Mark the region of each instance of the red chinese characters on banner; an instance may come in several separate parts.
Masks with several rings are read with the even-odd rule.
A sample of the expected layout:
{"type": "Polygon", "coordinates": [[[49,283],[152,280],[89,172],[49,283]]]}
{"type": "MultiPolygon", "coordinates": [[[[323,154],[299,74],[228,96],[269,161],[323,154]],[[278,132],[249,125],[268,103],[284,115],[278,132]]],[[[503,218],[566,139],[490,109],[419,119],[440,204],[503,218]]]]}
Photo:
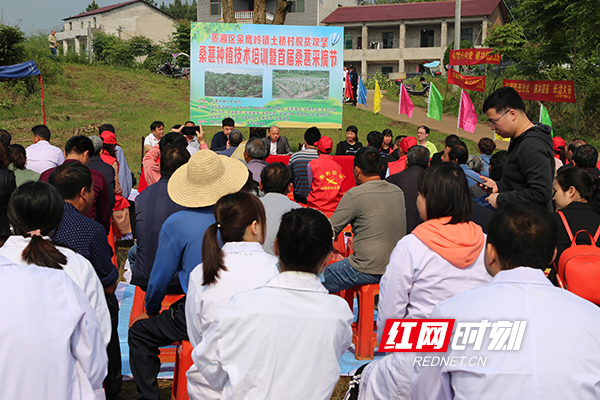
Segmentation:
{"type": "Polygon", "coordinates": [[[447,83],[456,85],[464,89],[469,90],[484,92],[485,88],[486,76],[474,77],[464,76],[460,74],[452,69],[448,69],[448,74],[447,83]]]}
{"type": "Polygon", "coordinates": [[[238,65],[257,65],[314,67],[335,67],[337,64],[337,50],[318,49],[316,50],[306,49],[292,49],[268,47],[247,47],[243,48],[236,46],[221,46],[208,45],[208,46],[199,46],[198,61],[203,64],[238,65]]]}
{"type": "Polygon", "coordinates": [[[490,64],[500,64],[501,60],[501,54],[490,54],[494,50],[486,48],[476,49],[471,49],[450,50],[449,65],[467,65],[490,64]]]}
{"type": "Polygon", "coordinates": [[[504,80],[503,82],[503,86],[509,86],[514,88],[524,100],[559,102],[575,102],[575,98],[574,81],[534,81],[512,80],[504,80]]]}

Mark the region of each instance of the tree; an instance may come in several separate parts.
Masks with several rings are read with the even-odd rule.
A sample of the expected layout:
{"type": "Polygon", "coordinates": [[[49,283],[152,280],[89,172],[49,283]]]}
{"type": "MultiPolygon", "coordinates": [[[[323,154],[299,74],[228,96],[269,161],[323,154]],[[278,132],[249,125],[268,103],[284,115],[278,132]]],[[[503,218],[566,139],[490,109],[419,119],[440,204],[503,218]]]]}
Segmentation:
{"type": "Polygon", "coordinates": [[[282,25],[286,22],[285,21],[289,7],[291,6],[291,2],[286,0],[277,0],[276,6],[276,10],[274,18],[272,24],[275,25],[282,25]]]}
{"type": "Polygon", "coordinates": [[[2,24],[0,24],[0,66],[10,65],[15,64],[20,62],[23,54],[23,45],[25,41],[25,35],[18,27],[14,27],[2,24]]]}
{"type": "Polygon", "coordinates": [[[160,9],[176,18],[176,19],[180,20],[197,21],[197,4],[196,0],[192,0],[192,4],[188,4],[187,0],[183,3],[182,0],[174,0],[173,2],[166,5],[164,2],[161,4],[160,9]]]}
{"type": "Polygon", "coordinates": [[[223,22],[226,23],[235,23],[237,22],[235,16],[234,5],[233,0],[222,0],[222,8],[223,22]]]}
{"type": "Polygon", "coordinates": [[[92,3],[88,4],[88,6],[86,8],[85,12],[88,12],[96,10],[100,7],[99,6],[96,2],[97,1],[93,0],[92,3]]]}
{"type": "Polygon", "coordinates": [[[266,24],[266,0],[254,0],[253,25],[254,24],[266,24]]]}

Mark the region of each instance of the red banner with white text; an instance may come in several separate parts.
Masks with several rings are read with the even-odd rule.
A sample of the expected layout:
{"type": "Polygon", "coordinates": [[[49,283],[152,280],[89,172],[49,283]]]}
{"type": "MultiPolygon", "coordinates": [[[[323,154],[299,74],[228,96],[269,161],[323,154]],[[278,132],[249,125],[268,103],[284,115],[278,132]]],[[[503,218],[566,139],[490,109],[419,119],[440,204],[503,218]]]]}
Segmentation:
{"type": "Polygon", "coordinates": [[[509,80],[505,79],[503,82],[503,86],[510,86],[514,88],[524,100],[544,101],[555,102],[575,102],[575,98],[574,81],[535,81],[509,80]]]}
{"type": "Polygon", "coordinates": [[[451,50],[450,52],[449,65],[467,65],[490,64],[494,64],[499,65],[501,61],[501,54],[490,54],[494,50],[487,48],[473,49],[469,49],[451,50]]]}
{"type": "Polygon", "coordinates": [[[452,69],[448,69],[448,74],[447,83],[456,85],[464,89],[469,90],[484,92],[485,88],[486,76],[474,77],[464,76],[460,74],[452,69]]]}

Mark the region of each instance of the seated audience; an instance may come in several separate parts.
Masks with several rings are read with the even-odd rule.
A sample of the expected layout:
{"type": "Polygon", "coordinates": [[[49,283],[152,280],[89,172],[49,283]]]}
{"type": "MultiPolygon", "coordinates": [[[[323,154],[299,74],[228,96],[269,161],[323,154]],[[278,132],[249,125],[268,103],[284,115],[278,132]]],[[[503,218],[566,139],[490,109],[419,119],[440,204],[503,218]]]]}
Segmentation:
{"type": "Polygon", "coordinates": [[[354,159],[353,173],[357,185],[345,193],[331,219],[335,238],[349,223],[352,227],[354,252],[347,258],[329,265],[324,272],[324,286],[332,293],[360,285],[378,283],[384,272],[394,246],[406,234],[405,203],[403,193],[398,187],[380,179],[381,157],[379,149],[368,146],[358,151],[354,159]],[[397,212],[389,213],[390,206],[397,212]]]}
{"type": "MultiPolygon", "coordinates": [[[[380,344],[387,319],[426,319],[435,305],[463,291],[486,284],[491,278],[485,268],[484,261],[485,235],[479,226],[469,221],[472,211],[472,203],[464,173],[457,165],[447,163],[425,169],[419,177],[417,206],[421,217],[425,221],[398,242],[392,253],[385,273],[381,279],[377,320],[377,336],[380,344]]],[[[414,359],[419,353],[393,353],[367,366],[362,373],[359,399],[374,399],[409,398],[408,394],[414,359]]]]}
{"type": "Polygon", "coordinates": [[[383,143],[384,136],[381,132],[377,131],[371,131],[367,136],[367,145],[375,148],[379,150],[382,157],[383,158],[384,158],[388,155],[386,153],[381,151],[381,150],[383,143]]]}
{"type": "Polygon", "coordinates": [[[582,145],[586,145],[587,143],[584,139],[580,138],[575,138],[568,144],[566,153],[567,163],[568,164],[572,162],[572,156],[575,151],[578,147],[582,145]]]}
{"type": "Polygon", "coordinates": [[[484,176],[489,177],[489,173],[490,159],[492,155],[496,148],[496,145],[493,139],[489,138],[482,138],[478,143],[478,149],[480,154],[480,158],[483,163],[483,168],[480,173],[480,174],[484,176]]]}
{"type": "Polygon", "coordinates": [[[439,164],[443,162],[441,158],[444,153],[444,151],[450,141],[460,140],[458,136],[454,134],[449,134],[444,140],[444,148],[443,150],[432,155],[431,154],[430,165],[431,166],[439,164]]]}
{"type": "MultiPolygon", "coordinates": [[[[156,146],[162,138],[164,134],[164,123],[161,121],[154,121],[150,127],[151,133],[145,138],[144,143],[144,153],[148,152],[151,148],[156,146]]],[[[109,129],[105,129],[114,133],[114,131],[109,129]]],[[[100,132],[101,135],[104,131],[100,132]]]]}
{"type": "Polygon", "coordinates": [[[11,235],[9,220],[7,217],[7,208],[12,194],[15,190],[17,185],[14,171],[8,169],[10,160],[4,150],[4,146],[0,146],[0,241],[11,235]]]}
{"type": "Polygon", "coordinates": [[[460,361],[451,367],[416,365],[411,387],[411,399],[418,400],[463,398],[468,399],[571,399],[590,400],[599,398],[600,352],[600,308],[565,290],[553,287],[542,272],[551,262],[554,256],[556,241],[556,222],[549,212],[529,203],[509,203],[493,215],[489,225],[485,255],[486,268],[493,277],[489,284],[460,293],[436,306],[429,317],[433,319],[454,319],[458,323],[487,321],[487,325],[478,329],[483,338],[480,349],[475,349],[473,343],[464,339],[459,339],[460,350],[449,346],[444,358],[485,359],[485,366],[460,361]],[[513,336],[523,332],[517,348],[512,339],[505,340],[509,330],[513,336]],[[498,334],[503,331],[500,341],[498,334]]]}
{"type": "Polygon", "coordinates": [[[26,162],[26,150],[22,145],[18,144],[11,144],[9,148],[10,150],[10,154],[9,158],[11,162],[8,169],[14,172],[17,187],[24,183],[28,181],[35,181],[39,180],[40,174],[34,171],[25,168],[26,162]]]}
{"type": "Polygon", "coordinates": [[[342,167],[336,162],[330,154],[333,146],[333,142],[331,138],[324,136],[317,142],[317,151],[320,157],[308,163],[308,179],[311,184],[311,190],[308,196],[307,201],[308,206],[327,213],[335,211],[338,204],[341,199],[343,194],[341,186],[346,177],[342,172],[342,167]]]}
{"type": "Polygon", "coordinates": [[[400,156],[404,155],[400,147],[400,144],[403,138],[408,137],[405,135],[397,135],[394,140],[394,150],[387,156],[382,159],[382,170],[387,172],[388,165],[393,162],[399,160],[400,156]]]}
{"type": "MultiPolygon", "coordinates": [[[[110,222],[112,211],[109,198],[108,185],[102,173],[92,170],[92,176],[94,184],[94,193],[92,205],[86,213],[86,216],[100,223],[104,228],[107,235],[110,230],[110,222]]],[[[72,137],[68,140],[65,146],[66,159],[65,162],[72,162],[87,165],[91,156],[94,152],[94,147],[92,142],[88,137],[81,135],[72,137]]],[[[56,166],[43,172],[40,176],[39,181],[48,182],[49,179],[56,166]]]]}
{"type": "Polygon", "coordinates": [[[503,167],[508,157],[508,152],[504,150],[500,150],[492,155],[490,159],[489,177],[495,181],[500,181],[502,177],[503,171],[503,167]]]}
{"type": "Polygon", "coordinates": [[[222,155],[231,157],[231,156],[242,142],[244,141],[243,136],[243,135],[239,130],[235,129],[233,129],[229,135],[228,138],[228,145],[229,147],[219,153],[222,155]]]}
{"type": "Polygon", "coordinates": [[[219,153],[227,148],[228,137],[235,127],[235,123],[233,119],[228,117],[222,120],[222,131],[217,132],[213,137],[211,143],[210,150],[214,151],[219,153]]]}
{"type": "Polygon", "coordinates": [[[304,136],[304,144],[305,148],[296,153],[291,156],[288,165],[291,170],[294,188],[294,200],[299,203],[306,204],[308,195],[311,189],[311,185],[308,179],[307,165],[311,161],[319,157],[316,149],[316,145],[321,136],[320,131],[315,127],[311,127],[306,130],[304,136]]]}
{"type": "Polygon", "coordinates": [[[114,168],[103,161],[100,155],[103,148],[103,142],[101,138],[97,136],[91,136],[88,138],[92,141],[93,147],[93,151],[87,165],[91,170],[101,173],[104,177],[108,187],[109,207],[111,211],[114,207],[115,203],[115,188],[116,184],[115,179],[116,174],[114,168]]]}
{"type": "MultiPolygon", "coordinates": [[[[292,399],[329,399],[340,376],[339,359],[351,344],[352,338],[351,324],[353,317],[345,301],[338,297],[329,295],[317,276],[322,270],[332,249],[332,233],[330,223],[322,213],[312,209],[297,209],[289,212],[283,216],[277,239],[276,252],[279,256],[280,274],[261,287],[235,295],[228,304],[221,308],[216,318],[203,336],[203,340],[194,350],[192,357],[196,368],[210,389],[223,394],[219,398],[292,399]],[[301,372],[289,366],[310,366],[301,372]],[[263,351],[267,345],[268,351],[263,351]]],[[[204,399],[207,397],[195,397],[195,391],[190,391],[191,399],[204,399]]]]}
{"type": "MultiPolygon", "coordinates": [[[[190,134],[184,134],[185,139],[186,138],[188,146],[188,151],[190,151],[190,155],[201,149],[200,144],[198,140],[197,134],[192,135],[190,134]],[[192,151],[192,149],[194,150],[196,151],[192,151]]],[[[186,121],[184,125],[184,127],[193,127],[197,125],[192,121],[186,121]]],[[[199,128],[201,132],[202,128],[199,124],[199,128]]]]}
{"type": "Polygon", "coordinates": [[[574,152],[572,156],[572,165],[584,169],[593,179],[597,179],[600,175],[600,171],[597,167],[598,159],[598,152],[593,146],[589,145],[580,145],[574,152]]]}
{"type": "MultiPolygon", "coordinates": [[[[188,336],[193,347],[197,347],[216,318],[220,308],[228,304],[233,295],[263,286],[279,273],[277,266],[278,259],[266,253],[261,246],[265,238],[266,219],[264,208],[258,197],[243,191],[221,197],[214,208],[215,223],[208,227],[203,239],[202,246],[203,261],[190,275],[188,286],[187,300],[185,306],[188,336]]],[[[221,391],[213,389],[198,371],[194,364],[187,373],[188,393],[192,399],[220,399],[221,391]]]]}
{"type": "MultiPolygon", "coordinates": [[[[123,196],[128,199],[131,193],[132,188],[137,183],[135,177],[130,169],[123,150],[120,145],[116,144],[115,150],[117,161],[119,165],[119,171],[118,175],[121,188],[123,196]]],[[[110,124],[104,124],[99,127],[99,135],[103,132],[107,130],[111,132],[116,134],[115,128],[110,124]]]]}
{"type": "Polygon", "coordinates": [[[293,187],[291,173],[288,167],[282,163],[271,163],[264,168],[261,173],[260,188],[265,194],[260,199],[264,206],[266,214],[266,234],[263,248],[268,254],[275,255],[274,250],[274,243],[280,224],[282,215],[295,208],[301,208],[301,206],[288,198],[287,194],[291,192],[293,187]]]}
{"type": "Polygon", "coordinates": [[[465,174],[469,187],[477,184],[476,179],[480,181],[480,174],[472,170],[467,166],[468,154],[468,150],[465,143],[460,140],[448,142],[444,150],[444,154],[442,157],[442,162],[448,162],[453,163],[459,165],[465,174]]]}
{"type": "Polygon", "coordinates": [[[291,154],[292,152],[287,138],[283,136],[280,136],[280,128],[277,126],[270,126],[268,133],[268,137],[261,139],[266,146],[269,152],[268,155],[287,154],[291,154]]]}
{"type": "Polygon", "coordinates": [[[407,154],[410,148],[417,145],[417,139],[413,137],[408,136],[403,138],[400,142],[398,153],[399,157],[398,160],[387,164],[386,177],[396,174],[403,171],[406,167],[407,154]]]}
{"type": "Polygon", "coordinates": [[[342,141],[337,144],[336,151],[336,155],[355,155],[358,150],[363,147],[362,143],[358,139],[358,129],[353,125],[347,127],[346,132],[346,140],[342,141]]]}
{"type": "Polygon", "coordinates": [[[417,207],[416,202],[418,194],[417,185],[418,178],[422,171],[429,166],[429,152],[426,147],[418,145],[410,148],[407,153],[406,158],[406,168],[401,172],[389,176],[386,181],[396,185],[403,191],[405,199],[406,215],[406,234],[410,233],[415,225],[415,217],[417,213],[417,207]]]}
{"type": "Polygon", "coordinates": [[[109,343],[111,335],[111,319],[107,305],[102,284],[93,267],[87,259],[66,247],[55,245],[48,237],[52,231],[58,227],[63,215],[63,201],[57,190],[46,182],[26,182],[15,191],[9,204],[8,212],[16,234],[9,237],[5,243],[0,249],[0,256],[20,264],[30,264],[64,271],[85,294],[99,324],[103,341],[103,351],[106,356],[105,346],[109,343]]]}
{"type": "Polygon", "coordinates": [[[424,146],[429,150],[429,154],[432,155],[436,153],[437,153],[437,149],[434,143],[428,141],[428,138],[430,134],[430,128],[424,125],[418,127],[417,132],[417,136],[418,144],[422,146],[424,146]]]}
{"type": "Polygon", "coordinates": [[[252,179],[258,183],[261,181],[261,171],[269,164],[265,161],[268,156],[268,149],[264,142],[258,138],[254,137],[249,139],[249,140],[245,147],[244,158],[248,169],[252,174],[252,179]]]}
{"type": "Polygon", "coordinates": [[[393,139],[393,132],[389,129],[385,129],[382,131],[383,137],[383,141],[380,150],[385,156],[387,156],[394,150],[392,141],[393,139]]]}
{"type": "Polygon", "coordinates": [[[147,152],[142,161],[144,177],[148,185],[151,185],[157,182],[160,178],[160,162],[161,148],[168,145],[177,145],[187,150],[187,143],[185,138],[178,132],[170,132],[163,137],[157,146],[154,147],[147,152]]]}
{"type": "Polygon", "coordinates": [[[46,125],[37,125],[32,128],[33,140],[32,138],[33,144],[27,147],[26,152],[26,160],[27,158],[26,168],[41,174],[46,170],[62,164],[65,159],[62,151],[60,148],[50,145],[51,132],[46,125]]]}

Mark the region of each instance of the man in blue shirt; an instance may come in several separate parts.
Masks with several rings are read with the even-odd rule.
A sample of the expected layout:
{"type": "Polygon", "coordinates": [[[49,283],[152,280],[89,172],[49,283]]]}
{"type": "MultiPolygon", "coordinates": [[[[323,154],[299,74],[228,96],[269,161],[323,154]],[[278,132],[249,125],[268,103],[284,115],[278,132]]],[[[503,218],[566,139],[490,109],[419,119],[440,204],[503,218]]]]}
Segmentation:
{"type": "Polygon", "coordinates": [[[226,118],[222,120],[222,131],[217,132],[212,139],[210,150],[217,152],[220,152],[226,149],[229,135],[235,127],[234,119],[230,118],[226,118]]]}
{"type": "MultiPolygon", "coordinates": [[[[132,276],[131,283],[146,291],[158,247],[159,233],[164,222],[168,217],[177,212],[186,208],[175,203],[168,194],[167,189],[169,178],[178,168],[188,162],[190,155],[186,148],[182,146],[166,146],[161,152],[160,168],[161,174],[161,179],[147,188],[137,196],[135,209],[136,219],[137,244],[130,249],[130,255],[135,254],[135,260],[132,266],[132,276]]],[[[178,278],[174,277],[168,289],[168,293],[182,293],[178,278]]]]}
{"type": "Polygon", "coordinates": [[[160,368],[159,347],[169,345],[176,341],[188,339],[185,317],[185,297],[171,305],[170,309],[159,314],[163,300],[173,276],[178,275],[183,291],[187,292],[189,276],[192,270],[202,262],[201,242],[206,229],[215,222],[213,206],[222,196],[239,191],[248,180],[248,171],[242,162],[236,159],[216,155],[213,151],[201,150],[192,155],[188,163],[176,170],[169,180],[167,187],[169,197],[176,203],[187,208],[173,214],[164,222],[159,235],[158,248],[148,283],[146,295],[146,312],[134,319],[129,329],[130,363],[132,372],[138,388],[138,399],[159,399],[157,377],[160,368]]]}
{"type": "Polygon", "coordinates": [[[121,356],[118,332],[118,317],[119,307],[115,292],[119,275],[117,267],[111,261],[113,253],[102,225],[94,220],[85,216],[92,204],[94,197],[93,180],[91,170],[86,166],[78,162],[71,162],[63,164],[55,169],[49,177],[49,183],[58,189],[64,201],[64,211],[62,220],[51,239],[68,246],[85,257],[91,262],[103,285],[111,319],[111,338],[107,347],[108,361],[108,373],[104,383],[107,399],[119,399],[118,394],[121,388],[121,356]]]}

